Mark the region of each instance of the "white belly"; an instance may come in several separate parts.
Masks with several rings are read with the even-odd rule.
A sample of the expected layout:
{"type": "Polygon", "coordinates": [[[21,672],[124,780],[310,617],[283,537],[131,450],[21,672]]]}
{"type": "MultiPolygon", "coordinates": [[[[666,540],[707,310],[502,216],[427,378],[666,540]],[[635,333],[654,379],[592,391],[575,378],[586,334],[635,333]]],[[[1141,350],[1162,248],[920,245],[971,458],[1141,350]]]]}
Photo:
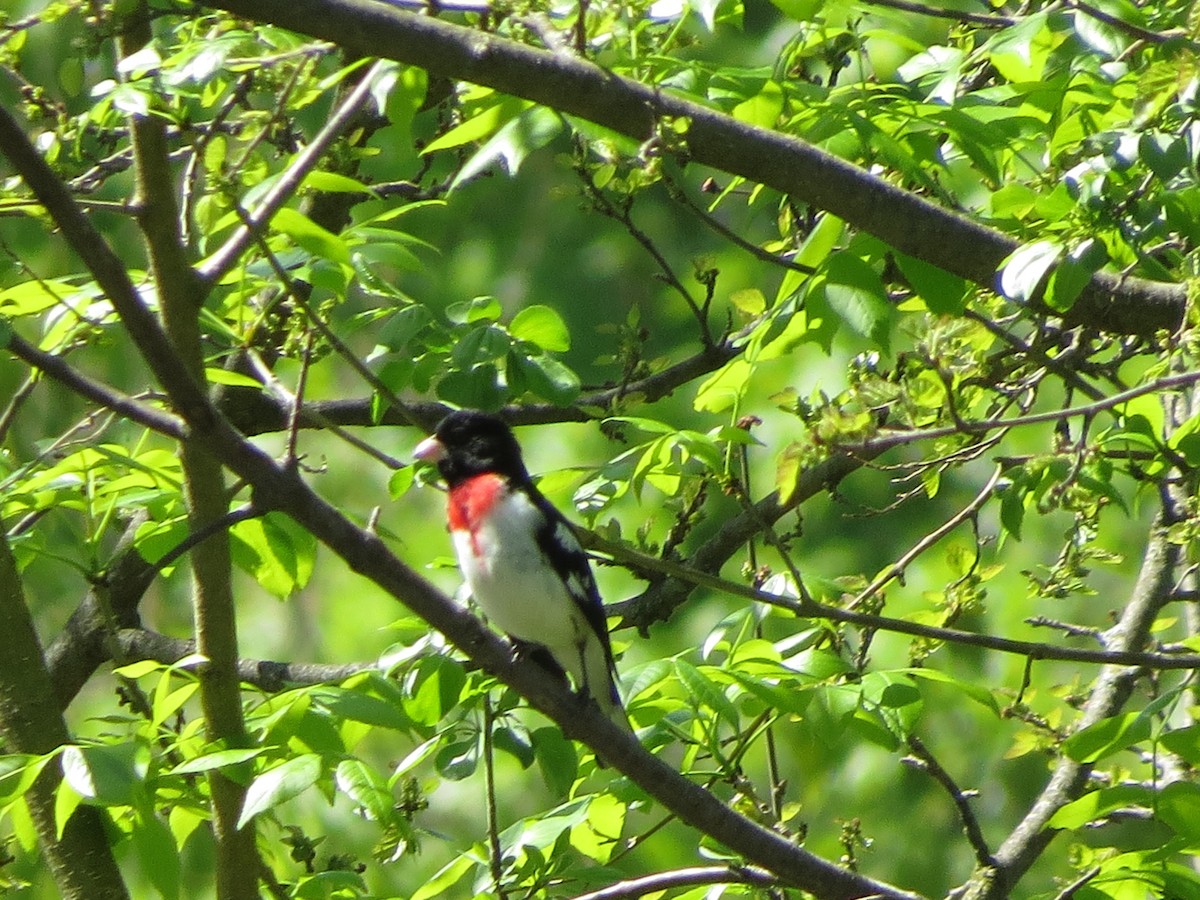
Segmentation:
{"type": "Polygon", "coordinates": [[[515,638],[544,645],[579,684],[583,676],[579,655],[586,638],[586,621],[557,574],[549,565],[536,542],[535,529],[542,521],[542,515],[522,493],[512,493],[500,500],[488,524],[479,525],[474,532],[458,531],[452,534],[463,575],[478,607],[493,625],[515,638]]]}

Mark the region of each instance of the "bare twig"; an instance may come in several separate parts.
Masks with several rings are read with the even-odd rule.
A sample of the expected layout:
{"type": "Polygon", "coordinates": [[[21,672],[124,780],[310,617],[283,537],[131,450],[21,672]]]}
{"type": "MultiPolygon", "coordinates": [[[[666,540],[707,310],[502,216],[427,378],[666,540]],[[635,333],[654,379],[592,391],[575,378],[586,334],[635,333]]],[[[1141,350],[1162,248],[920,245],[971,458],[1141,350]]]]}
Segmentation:
{"type": "Polygon", "coordinates": [[[913,547],[878,575],[872,582],[844,606],[848,609],[854,609],[875,594],[891,581],[902,576],[905,571],[912,562],[964,522],[974,517],[992,495],[1003,470],[1002,467],[997,467],[985,485],[970,503],[940,526],[916,542],[913,547]]]}
{"type": "MultiPolygon", "coordinates": [[[[392,469],[402,468],[407,464],[382,451],[343,428],[328,421],[325,416],[313,409],[313,404],[300,404],[297,395],[292,394],[269,368],[256,350],[250,350],[247,356],[256,374],[271,394],[286,408],[290,410],[287,427],[289,435],[293,435],[303,422],[329,431],[348,444],[392,469]]],[[[294,442],[291,447],[291,453],[295,454],[294,442]]]]}
{"type": "Polygon", "coordinates": [[[375,74],[383,63],[377,63],[331,115],[325,124],[309,144],[297,154],[292,163],[278,178],[255,209],[246,213],[242,226],[214,253],[197,268],[198,275],[206,284],[213,284],[231,269],[246,250],[262,233],[276,212],[293,196],[304,179],[319,163],[324,154],[369,100],[375,74]]]}
{"type": "Polygon", "coordinates": [[[483,747],[485,771],[485,793],[487,832],[489,851],[489,862],[495,895],[502,900],[508,896],[503,882],[504,864],[499,827],[495,780],[493,731],[495,720],[491,698],[485,695],[483,699],[483,747]]]}
{"type": "MultiPolygon", "coordinates": [[[[599,552],[636,571],[655,572],[683,582],[779,607],[803,618],[826,619],[862,627],[905,634],[930,640],[978,647],[1027,657],[1031,660],[1058,660],[1162,670],[1190,669],[1200,666],[1200,653],[1151,653],[1132,650],[1086,650],[970,632],[844,609],[813,601],[807,601],[770,593],[688,566],[644,554],[625,546],[607,541],[595,534],[580,530],[581,538],[588,548],[599,552]]],[[[623,603],[608,606],[609,616],[621,614],[623,603]]]]}
{"type": "Polygon", "coordinates": [[[918,441],[935,439],[960,434],[977,434],[995,430],[1060,421],[1081,416],[1093,416],[1099,412],[1111,410],[1135,398],[1150,394],[1181,390],[1200,381],[1200,372],[1192,371],[1169,375],[1084,405],[1015,416],[960,422],[954,425],[905,431],[885,431],[860,443],[839,445],[840,449],[857,451],[870,450],[879,452],[918,441]]]}
{"type": "MultiPolygon", "coordinates": [[[[282,662],[242,658],[237,661],[237,673],[241,682],[252,685],[266,692],[277,692],[291,685],[308,685],[340,682],[357,673],[378,669],[378,664],[363,662],[328,664],[282,662]]],[[[196,653],[195,641],[170,637],[147,629],[122,629],[116,635],[118,643],[127,661],[151,660],[170,665],[196,653]]]]}
{"type": "Polygon", "coordinates": [[[967,837],[973,849],[977,863],[985,867],[991,867],[996,863],[969,802],[969,798],[916,735],[912,734],[908,737],[907,742],[920,767],[927,772],[944,788],[954,803],[957,810],[967,837]]]}

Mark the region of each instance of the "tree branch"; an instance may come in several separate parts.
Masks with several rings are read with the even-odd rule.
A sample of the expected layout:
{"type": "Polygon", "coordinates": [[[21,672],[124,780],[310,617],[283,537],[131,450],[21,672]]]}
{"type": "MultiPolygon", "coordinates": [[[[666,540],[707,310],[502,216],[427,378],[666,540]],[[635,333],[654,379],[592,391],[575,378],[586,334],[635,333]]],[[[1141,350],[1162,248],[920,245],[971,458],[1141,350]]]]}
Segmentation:
{"type": "MultiPolygon", "coordinates": [[[[465,27],[365,0],[208,0],[207,5],[325,39],[357,52],[417,65],[436,75],[484,85],[591,121],[643,142],[654,137],[660,119],[687,119],[686,146],[690,160],[757,182],[833,214],[895,248],[990,289],[1003,260],[1021,245],[1015,239],[944,208],[794,137],[749,125],[709,108],[612,73],[574,55],[550,53],[465,27]]],[[[1179,325],[1186,299],[1183,286],[1099,273],[1093,277],[1067,316],[1069,321],[1119,333],[1145,334],[1179,325]]]]}
{"type": "MultiPolygon", "coordinates": [[[[512,425],[534,425],[561,422],[588,422],[597,419],[594,409],[607,410],[623,396],[637,395],[646,403],[662,399],[689,382],[712,372],[736,356],[740,351],[727,342],[702,350],[657,372],[625,385],[594,390],[581,395],[570,407],[547,403],[512,404],[500,409],[499,414],[512,425]]],[[[299,425],[305,429],[331,426],[403,426],[415,421],[429,432],[451,409],[440,402],[406,402],[403,411],[388,407],[378,419],[371,414],[371,399],[306,401],[299,413],[299,425]]],[[[291,406],[260,391],[227,392],[221,399],[221,409],[242,434],[252,435],[285,430],[291,406]]]]}
{"type": "Polygon", "coordinates": [[[14,334],[10,335],[5,348],[31,366],[45,373],[80,396],[125,418],[166,436],[179,440],[185,436],[186,432],[182,422],[177,418],[127,396],[75,370],[63,358],[43,351],[14,334]]]}
{"type": "MultiPolygon", "coordinates": [[[[628,547],[610,542],[581,530],[580,537],[586,547],[601,552],[634,571],[659,573],[668,576],[674,584],[683,586],[679,593],[685,596],[696,587],[703,587],[784,609],[802,618],[830,620],[868,629],[905,634],[929,640],[977,647],[1024,656],[1032,660],[1056,660],[1161,670],[1180,670],[1200,667],[1200,653],[1152,653],[1129,649],[1088,650],[994,636],[855,611],[813,601],[769,593],[746,584],[727,580],[700,568],[643,554],[628,547]]],[[[607,607],[608,615],[625,615],[625,625],[641,623],[630,618],[645,613],[639,607],[649,590],[640,597],[607,607]]]]}
{"type": "MultiPolygon", "coordinates": [[[[338,664],[297,663],[241,658],[235,664],[240,682],[253,685],[266,692],[277,692],[291,685],[311,685],[339,682],[357,673],[378,669],[377,664],[361,662],[338,664]]],[[[152,660],[169,665],[197,652],[196,641],[176,638],[143,628],[127,628],[119,631],[116,636],[118,646],[127,661],[152,660]]]]}
{"type": "MultiPolygon", "coordinates": [[[[72,741],[59,708],[8,541],[0,529],[0,620],[5,624],[0,630],[0,735],[8,752],[45,755],[72,741]]],[[[129,896],[110,849],[98,809],[80,804],[71,815],[60,834],[56,821],[56,790],[62,776],[56,759],[46,766],[25,796],[43,854],[62,897],[102,900],[127,900],[129,896]]]]}
{"type": "Polygon", "coordinates": [[[632,900],[654,893],[674,889],[707,885],[732,884],[746,884],[768,889],[780,887],[780,881],[769,872],[754,867],[732,866],[707,866],[671,870],[615,883],[600,890],[576,896],[573,900],[632,900]]]}
{"type": "Polygon", "coordinates": [[[961,790],[950,775],[914,733],[907,738],[916,765],[925,771],[946,790],[957,810],[965,832],[974,852],[977,863],[984,866],[993,866],[995,861],[965,792],[961,790]]]}
{"type": "MultiPolygon", "coordinates": [[[[978,874],[966,887],[963,897],[980,900],[1010,896],[1012,888],[1058,833],[1046,826],[1058,808],[1082,794],[1092,767],[1062,755],[1049,781],[1031,808],[995,853],[996,868],[978,874]]],[[[1155,524],[1129,603],[1125,606],[1117,623],[1108,632],[1108,646],[1116,648],[1114,652],[1127,653],[1142,645],[1159,611],[1168,600],[1173,586],[1174,573],[1182,552],[1181,546],[1168,540],[1167,530],[1174,517],[1166,506],[1155,524]]],[[[1075,725],[1075,732],[1118,713],[1129,697],[1141,669],[1112,666],[1102,670],[1075,725]]]]}

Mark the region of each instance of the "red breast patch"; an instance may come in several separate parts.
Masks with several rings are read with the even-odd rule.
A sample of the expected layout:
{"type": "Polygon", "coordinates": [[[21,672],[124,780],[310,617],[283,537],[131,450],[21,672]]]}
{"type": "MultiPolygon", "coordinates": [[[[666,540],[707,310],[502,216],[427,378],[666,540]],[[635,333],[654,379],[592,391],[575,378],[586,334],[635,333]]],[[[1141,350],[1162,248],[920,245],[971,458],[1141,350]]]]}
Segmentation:
{"type": "Polygon", "coordinates": [[[474,533],[506,490],[506,481],[502,476],[492,473],[486,473],[461,482],[449,491],[448,500],[448,518],[449,526],[452,531],[467,531],[474,533]]]}

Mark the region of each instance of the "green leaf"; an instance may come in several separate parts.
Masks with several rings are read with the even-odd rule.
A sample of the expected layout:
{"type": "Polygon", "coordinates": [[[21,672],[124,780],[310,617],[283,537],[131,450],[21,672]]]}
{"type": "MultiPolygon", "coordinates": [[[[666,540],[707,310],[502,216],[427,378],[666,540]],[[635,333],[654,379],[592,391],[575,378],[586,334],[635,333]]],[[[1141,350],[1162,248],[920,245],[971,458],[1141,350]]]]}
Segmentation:
{"type": "Polygon", "coordinates": [[[127,743],[79,746],[71,745],[64,748],[61,757],[64,779],[85,801],[104,806],[134,806],[143,794],[143,784],[149,767],[150,757],[149,749],[141,743],[127,743]]]}
{"type": "Polygon", "coordinates": [[[278,210],[272,219],[271,224],[274,229],[289,236],[299,246],[312,255],[329,260],[340,265],[350,266],[351,262],[350,253],[344,241],[338,236],[318,225],[299,211],[285,207],[278,210]]]}
{"type": "Polygon", "coordinates": [[[408,465],[393,472],[388,481],[388,489],[389,497],[393,500],[399,499],[411,488],[414,482],[415,471],[413,465],[408,465]]]}
{"type": "Polygon", "coordinates": [[[311,171],[306,175],[302,186],[313,190],[330,193],[373,194],[373,188],[361,181],[339,173],[324,171],[311,171]]]}
{"type": "Polygon", "coordinates": [[[896,251],[894,255],[897,264],[913,289],[920,295],[931,312],[942,315],[960,315],[965,307],[967,284],[965,280],[925,261],[911,257],[896,251]]]}
{"type": "Polygon", "coordinates": [[[618,798],[606,793],[594,795],[588,805],[586,821],[571,829],[570,844],[579,852],[601,864],[608,862],[615,850],[621,846],[619,838],[624,828],[628,806],[618,798]]]}
{"type": "Polygon", "coordinates": [[[427,144],[421,151],[423,156],[439,151],[456,147],[482,139],[491,134],[505,122],[509,120],[530,104],[526,101],[499,95],[493,95],[498,101],[484,109],[476,115],[427,144]]]}
{"type": "Polygon", "coordinates": [[[1157,805],[1158,816],[1193,846],[1200,841],[1200,785],[1184,781],[1174,781],[1166,786],[1159,794],[1157,805]]]}
{"type": "Polygon", "coordinates": [[[12,341],[13,331],[11,323],[7,317],[0,315],[0,349],[6,349],[12,341]]]}
{"type": "Polygon", "coordinates": [[[500,726],[494,729],[493,736],[493,746],[498,750],[505,752],[518,761],[523,768],[528,768],[533,765],[536,760],[536,754],[529,735],[522,729],[500,726]]]}
{"type": "Polygon", "coordinates": [[[772,680],[757,678],[743,672],[732,670],[728,673],[748,692],[770,708],[780,712],[800,716],[804,715],[812,698],[811,692],[799,689],[793,684],[775,684],[772,680]]]}
{"type": "Polygon", "coordinates": [[[200,755],[184,761],[170,770],[170,774],[175,775],[196,774],[242,764],[266,752],[266,748],[236,748],[216,751],[200,755]]]}
{"type": "Polygon", "coordinates": [[[701,383],[693,404],[695,410],[699,412],[721,413],[741,402],[754,369],[752,365],[741,356],[728,362],[701,383]]]}
{"type": "Polygon", "coordinates": [[[490,322],[498,320],[502,314],[502,309],[499,302],[494,296],[485,295],[475,297],[471,301],[454,303],[446,308],[446,317],[455,324],[469,324],[477,322],[490,322]]]}
{"type": "Polygon", "coordinates": [[[1040,79],[1051,49],[1056,39],[1047,26],[1047,14],[1042,12],[1024,17],[1017,25],[998,31],[996,35],[984,45],[984,50],[991,62],[1007,80],[1015,82],[1033,82],[1040,79]]]}
{"type": "Polygon", "coordinates": [[[1133,711],[1100,720],[1072,735],[1063,744],[1063,751],[1073,760],[1083,763],[1094,763],[1149,737],[1151,732],[1151,722],[1133,711]]]}
{"type": "Polygon", "coordinates": [[[1061,244],[1048,240],[1040,240],[1022,246],[1012,253],[1002,265],[1000,272],[999,285],[1003,294],[1014,301],[1028,303],[1038,296],[1044,281],[1063,255],[1064,249],[1061,244]]]}
{"type": "Polygon", "coordinates": [[[152,810],[143,809],[134,817],[131,838],[143,871],[164,900],[173,900],[180,895],[180,859],[177,845],[171,830],[152,810]]]}
{"type": "Polygon", "coordinates": [[[531,735],[535,757],[546,785],[555,797],[563,798],[567,796],[578,775],[578,759],[574,744],[563,736],[557,727],[544,727],[534,731],[531,735]]]}
{"type": "Polygon", "coordinates": [[[498,383],[497,367],[491,363],[481,365],[475,366],[468,370],[456,370],[449,372],[439,380],[436,389],[438,397],[460,407],[487,410],[496,410],[504,399],[504,395],[498,383]]]}
{"type": "Polygon", "coordinates": [[[546,107],[536,106],[526,110],[508,122],[487,141],[479,149],[463,166],[451,184],[452,191],[496,163],[500,163],[506,174],[511,177],[517,174],[521,164],[530,153],[547,145],[562,130],[563,124],[560,114],[546,107]]]}
{"type": "Polygon", "coordinates": [[[1059,312],[1064,312],[1069,310],[1092,277],[1108,260],[1108,254],[1103,243],[1093,238],[1088,238],[1075,247],[1063,257],[1052,273],[1048,282],[1045,299],[1047,306],[1059,312]]]}
{"type": "Polygon", "coordinates": [[[51,279],[25,281],[0,292],[0,314],[12,318],[39,314],[67,299],[75,301],[79,299],[80,288],[70,282],[51,279]]]}
{"type": "Polygon", "coordinates": [[[1135,805],[1152,805],[1153,799],[1151,792],[1140,785],[1120,785],[1113,787],[1092,791],[1060,808],[1047,823],[1050,828],[1074,830],[1079,829],[1115,810],[1135,805]]]}
{"type": "Polygon", "coordinates": [[[790,19],[801,22],[808,22],[813,20],[823,4],[823,0],[771,0],[772,4],[790,19]]]}
{"type": "Polygon", "coordinates": [[[153,672],[159,671],[163,668],[163,664],[153,660],[140,660],[126,665],[113,668],[113,674],[118,676],[135,680],[153,672]]]}
{"type": "Polygon", "coordinates": [[[940,670],[921,667],[912,667],[899,670],[916,678],[937,682],[950,685],[963,692],[966,696],[1000,716],[1001,710],[991,690],[979,683],[964,681],[940,670]]]}
{"type": "Polygon", "coordinates": [[[757,94],[734,107],[730,114],[737,120],[772,131],[778,124],[784,108],[784,94],[780,85],[774,81],[768,80],[757,94]]]}
{"type": "Polygon", "coordinates": [[[5,807],[26,792],[53,756],[38,756],[27,754],[9,754],[0,756],[0,808],[5,807]]]}
{"type": "Polygon", "coordinates": [[[542,305],[531,305],[521,310],[513,319],[507,330],[513,338],[531,343],[546,351],[563,352],[570,350],[570,336],[566,325],[557,311],[550,307],[542,305]]]}
{"type": "Polygon", "coordinates": [[[310,752],[288,760],[256,777],[247,790],[243,807],[236,828],[241,829],[256,816],[277,806],[299,795],[317,782],[321,774],[321,756],[310,752]]]}
{"type": "Polygon", "coordinates": [[[335,783],[338,789],[352,800],[366,812],[369,818],[383,823],[393,818],[395,801],[387,782],[375,769],[357,759],[346,759],[339,763],[335,771],[335,783]]]}
{"type": "Polygon", "coordinates": [[[295,524],[291,519],[281,513],[269,513],[264,516],[237,523],[230,531],[233,556],[238,565],[253,576],[262,587],[280,599],[286,599],[306,585],[313,572],[316,552],[316,541],[308,531],[295,524]]]}
{"type": "Polygon", "coordinates": [[[472,736],[466,739],[447,744],[440,749],[435,757],[435,767],[442,776],[453,781],[462,780],[471,776],[476,770],[479,759],[479,740],[472,736]]]}
{"type": "Polygon", "coordinates": [[[739,721],[739,715],[736,708],[726,696],[720,687],[699,669],[682,659],[675,659],[674,665],[677,676],[689,694],[698,705],[709,708],[736,728],[739,721]]]}
{"type": "Polygon", "coordinates": [[[579,376],[558,359],[542,354],[529,357],[520,356],[520,370],[527,381],[528,389],[534,394],[561,406],[569,405],[578,397],[581,387],[579,376]]]}
{"type": "Polygon", "coordinates": [[[813,700],[805,712],[804,719],[814,734],[827,744],[831,746],[844,731],[847,723],[857,710],[861,697],[861,690],[857,685],[847,684],[820,684],[813,689],[813,700]]]}
{"type": "Polygon", "coordinates": [[[206,367],[204,371],[207,383],[252,388],[258,390],[263,390],[265,386],[260,381],[242,373],[221,368],[206,367]]]}
{"type": "Polygon", "coordinates": [[[1001,524],[1016,540],[1020,541],[1022,529],[1026,508],[1027,492],[1015,482],[1004,487],[1000,492],[1001,501],[1000,512],[1001,524]]]}
{"type": "Polygon", "coordinates": [[[1194,767],[1200,764],[1200,722],[1169,731],[1163,734],[1160,739],[1162,746],[1172,753],[1183,759],[1194,767]]]}
{"type": "Polygon", "coordinates": [[[401,707],[385,699],[363,691],[329,686],[314,690],[313,697],[314,701],[338,717],[380,727],[401,731],[407,731],[411,723],[401,707]]]}
{"type": "Polygon", "coordinates": [[[444,866],[430,879],[412,895],[411,900],[427,900],[444,896],[448,893],[448,889],[456,884],[477,865],[477,861],[469,854],[465,853],[459,855],[444,866]]]}
{"type": "Polygon", "coordinates": [[[868,263],[850,253],[843,252],[831,257],[826,268],[825,295],[831,309],[858,334],[886,347],[889,327],[893,312],[880,277],[868,263]]]}

